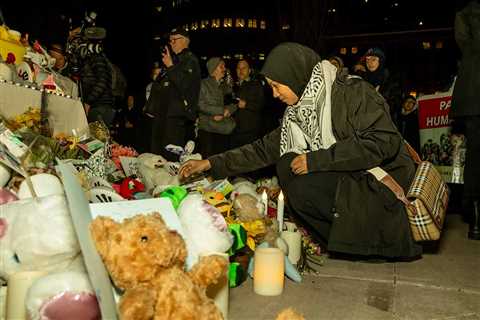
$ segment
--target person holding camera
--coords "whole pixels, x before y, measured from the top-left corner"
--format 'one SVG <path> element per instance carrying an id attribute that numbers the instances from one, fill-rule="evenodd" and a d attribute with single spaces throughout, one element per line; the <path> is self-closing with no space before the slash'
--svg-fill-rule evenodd
<path id="1" fill-rule="evenodd" d="M 184 146 L 187 141 L 194 138 L 194 128 L 197 115 L 197 109 L 201 78 L 198 58 L 189 50 L 190 38 L 186 30 L 182 29 L 173 29 L 169 36 L 169 45 L 165 46 L 162 55 L 164 70 L 157 78 L 152 86 L 150 96 L 146 105 L 146 113 L 153 116 L 151 152 L 161 155 L 171 161 L 176 161 L 178 156 L 165 150 L 165 146 L 169 144 Z"/>

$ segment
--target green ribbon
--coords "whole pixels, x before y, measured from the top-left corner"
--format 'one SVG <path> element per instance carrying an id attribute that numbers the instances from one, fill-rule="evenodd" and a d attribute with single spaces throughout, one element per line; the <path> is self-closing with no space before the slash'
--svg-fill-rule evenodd
<path id="1" fill-rule="evenodd" d="M 234 288 L 240 285 L 246 278 L 246 273 L 242 266 L 237 262 L 231 262 L 229 266 L 228 279 L 230 288 Z"/>
<path id="2" fill-rule="evenodd" d="M 160 197 L 162 197 L 169 198 L 172 202 L 173 207 L 177 210 L 180 204 L 185 198 L 188 194 L 187 190 L 185 188 L 178 186 L 174 186 L 166 189 L 160 193 Z"/>
<path id="3" fill-rule="evenodd" d="M 234 255 L 237 251 L 245 247 L 247 239 L 247 233 L 244 227 L 239 224 L 230 224 L 228 227 L 230 232 L 234 237 L 234 241 L 228 253 L 229 253 L 230 256 Z"/>

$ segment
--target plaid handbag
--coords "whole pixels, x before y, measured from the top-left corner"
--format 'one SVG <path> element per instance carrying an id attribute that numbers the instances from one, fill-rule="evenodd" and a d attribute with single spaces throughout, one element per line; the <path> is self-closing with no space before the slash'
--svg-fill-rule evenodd
<path id="1" fill-rule="evenodd" d="M 408 150 L 413 159 L 418 165 L 413 181 L 406 195 L 402 187 L 386 172 L 382 169 L 378 167 L 368 170 L 372 174 L 395 194 L 397 198 L 405 204 L 413 237 L 415 241 L 424 241 L 439 240 L 444 223 L 449 197 L 449 190 L 447 185 L 433 164 L 427 161 L 421 161 L 420 158 L 413 148 L 406 144 Z"/>

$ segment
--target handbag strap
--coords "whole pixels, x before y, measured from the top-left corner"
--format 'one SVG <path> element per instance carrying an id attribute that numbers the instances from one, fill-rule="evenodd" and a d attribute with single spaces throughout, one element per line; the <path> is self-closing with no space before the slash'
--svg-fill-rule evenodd
<path id="1" fill-rule="evenodd" d="M 417 213 L 416 207 L 409 201 L 405 194 L 404 190 L 393 177 L 380 167 L 375 167 L 366 171 L 371 174 L 380 182 L 383 184 L 393 192 L 398 200 L 399 200 L 416 215 Z"/>
<path id="2" fill-rule="evenodd" d="M 411 157 L 414 162 L 418 165 L 422 162 L 422 160 L 418 154 L 412 146 L 405 140 L 404 141 L 407 151 Z"/>

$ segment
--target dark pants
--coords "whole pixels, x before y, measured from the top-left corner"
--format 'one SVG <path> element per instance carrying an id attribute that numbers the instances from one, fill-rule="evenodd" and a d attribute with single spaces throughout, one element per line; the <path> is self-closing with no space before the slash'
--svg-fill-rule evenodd
<path id="1" fill-rule="evenodd" d="M 480 137 L 478 136 L 480 131 L 480 116 L 471 116 L 473 117 L 464 118 L 465 125 L 466 147 L 466 155 L 464 171 L 464 197 L 467 201 L 480 200 Z"/>
<path id="2" fill-rule="evenodd" d="M 222 153 L 228 149 L 229 135 L 226 135 L 208 132 L 203 130 L 199 130 L 198 133 L 199 151 L 204 159 L 216 154 Z"/>
<path id="3" fill-rule="evenodd" d="M 331 226 L 333 219 L 333 214 L 332 209 L 334 205 L 337 182 L 340 174 L 333 172 L 315 172 L 302 175 L 294 175 L 291 170 L 290 165 L 292 161 L 297 155 L 292 153 L 282 156 L 277 165 L 277 172 L 282 189 L 287 197 L 287 203 L 295 221 L 304 227 L 321 246 L 326 247 L 327 245 Z"/>
<path id="4" fill-rule="evenodd" d="M 112 106 L 106 105 L 100 105 L 96 106 L 92 106 L 88 114 L 88 122 L 103 121 L 109 128 L 113 123 L 113 121 L 115 117 L 115 111 Z"/>
<path id="5" fill-rule="evenodd" d="M 176 145 L 182 147 L 184 147 L 186 143 L 187 131 L 186 121 L 181 118 L 171 118 L 163 116 L 158 116 L 152 119 L 151 148 L 151 152 L 155 154 L 163 156 L 168 161 L 179 161 L 179 156 L 165 149 L 168 144 Z"/>

